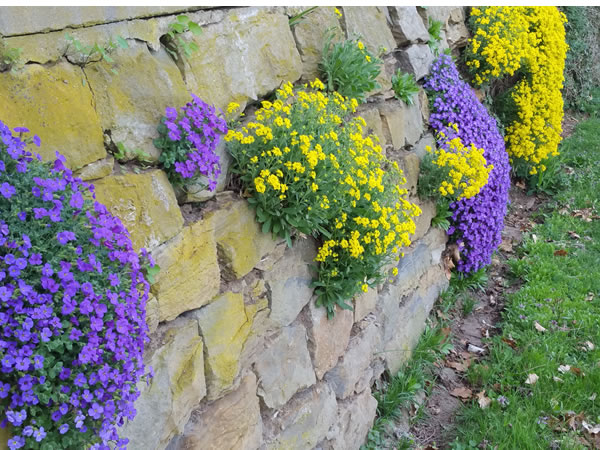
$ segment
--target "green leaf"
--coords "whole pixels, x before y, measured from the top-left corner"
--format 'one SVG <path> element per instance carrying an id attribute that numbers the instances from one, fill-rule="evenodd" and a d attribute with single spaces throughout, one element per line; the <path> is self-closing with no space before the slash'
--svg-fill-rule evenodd
<path id="1" fill-rule="evenodd" d="M 182 33 L 185 31 L 185 27 L 179 23 L 173 23 L 168 26 L 176 33 Z"/>
<path id="2" fill-rule="evenodd" d="M 268 218 L 267 221 L 264 222 L 262 226 L 262 231 L 263 233 L 267 233 L 270 231 L 271 225 L 271 218 Z"/>
<path id="3" fill-rule="evenodd" d="M 188 16 L 184 15 L 181 15 L 177 16 L 177 21 L 182 24 L 186 24 L 191 21 L 190 20 Z"/>
<path id="4" fill-rule="evenodd" d="M 146 270 L 146 275 L 147 280 L 151 285 L 155 283 L 155 276 L 160 272 L 160 268 L 157 263 L 156 265 L 155 263 L 154 267 L 148 267 Z"/>
<path id="5" fill-rule="evenodd" d="M 117 39 L 117 44 L 123 49 L 127 49 L 129 46 L 127 42 L 123 37 L 119 36 L 117 36 L 116 41 Z"/>
<path id="6" fill-rule="evenodd" d="M 201 35 L 203 30 L 202 30 L 201 26 L 194 22 L 190 21 L 188 24 L 189 31 L 191 31 L 194 35 L 198 36 Z"/>

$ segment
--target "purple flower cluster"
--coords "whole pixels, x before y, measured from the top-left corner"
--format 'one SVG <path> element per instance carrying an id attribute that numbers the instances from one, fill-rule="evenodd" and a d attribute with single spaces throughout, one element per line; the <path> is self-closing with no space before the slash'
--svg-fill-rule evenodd
<path id="1" fill-rule="evenodd" d="M 9 448 L 82 448 L 109 449 L 108 441 L 115 441 L 120 449 L 128 443 L 119 437 L 116 428 L 135 416 L 134 401 L 139 397 L 138 382 L 145 374 L 143 359 L 144 344 L 148 339 L 144 312 L 150 286 L 145 279 L 142 264 L 153 264 L 144 250 L 141 259 L 133 249 L 129 233 L 118 218 L 112 216 L 104 206 L 94 200 L 93 187 L 72 176 L 60 154 L 52 165 L 42 163 L 27 150 L 27 143 L 0 121 L 0 184 L 3 188 L 0 198 L 0 426 L 11 425 Z"/>
<path id="2" fill-rule="evenodd" d="M 227 125 L 225 120 L 217 115 L 215 107 L 209 105 L 192 93 L 193 100 L 180 109 L 179 115 L 175 108 L 167 107 L 165 113 L 165 117 L 158 129 L 161 138 L 155 140 L 155 145 L 162 150 L 160 161 L 171 176 L 172 181 L 180 182 L 200 175 L 208 178 L 208 188 L 213 191 L 216 187 L 217 179 L 221 172 L 220 159 L 215 150 L 220 140 L 222 134 L 227 133 Z"/>
<path id="3" fill-rule="evenodd" d="M 489 176 L 488 182 L 477 195 L 468 199 L 462 199 L 451 204 L 453 226 L 449 228 L 448 232 L 461 248 L 461 259 L 457 266 L 458 270 L 465 273 L 475 271 L 491 262 L 491 255 L 500 243 L 508 201 L 508 193 L 510 185 L 508 153 L 506 153 L 504 140 L 498 129 L 496 121 L 477 98 L 470 86 L 460 78 L 458 71 L 450 56 L 442 54 L 433 64 L 424 86 L 433 100 L 430 124 L 437 131 L 445 131 L 450 123 L 456 123 L 458 127 L 458 135 L 465 145 L 475 144 L 479 148 L 483 148 L 487 163 L 494 166 Z"/>

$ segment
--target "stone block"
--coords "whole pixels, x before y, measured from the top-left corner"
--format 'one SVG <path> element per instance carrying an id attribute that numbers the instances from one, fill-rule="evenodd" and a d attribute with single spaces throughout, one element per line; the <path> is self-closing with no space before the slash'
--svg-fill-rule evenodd
<path id="1" fill-rule="evenodd" d="M 321 383 L 312 388 L 301 392 L 290 401 L 283 410 L 265 422 L 265 441 L 264 448 L 268 450 L 282 449 L 309 450 L 316 448 L 317 444 L 324 438 L 336 418 L 337 406 L 335 395 L 327 384 Z"/>
<path id="2" fill-rule="evenodd" d="M 322 59 L 322 54 L 323 50 L 329 30 L 335 34 L 335 36 L 341 38 L 343 33 L 333 7 L 321 6 L 305 16 L 303 20 L 292 29 L 303 64 L 302 72 L 302 76 L 305 80 L 309 81 L 321 76 L 318 67 Z M 301 8 L 304 10 L 308 8 Z"/>
<path id="3" fill-rule="evenodd" d="M 431 256 L 429 248 L 424 242 L 419 242 L 414 244 L 414 248 L 406 251 L 404 257 L 400 259 L 397 266 L 398 270 L 398 274 L 393 283 L 394 285 L 403 287 L 404 291 L 407 292 L 413 287 L 415 287 L 419 279 L 428 269 L 431 265 Z"/>
<path id="4" fill-rule="evenodd" d="M 392 32 L 398 46 L 402 46 L 408 43 L 413 43 L 417 42 L 426 43 L 429 39 L 429 33 L 426 27 L 418 13 L 416 7 L 412 6 L 390 6 L 388 9 L 390 14 L 392 25 Z"/>
<path id="5" fill-rule="evenodd" d="M 310 286 L 313 277 L 308 267 L 316 256 L 316 243 L 310 238 L 297 240 L 291 248 L 287 248 L 282 258 L 271 270 L 264 272 L 264 278 L 270 292 L 270 305 L 271 311 L 270 318 L 274 323 L 284 326 L 291 324 L 311 298 L 313 290 Z"/>
<path id="6" fill-rule="evenodd" d="M 34 149 L 47 161 L 54 160 L 56 150 L 66 157 L 66 164 L 70 169 L 75 170 L 106 157 L 100 119 L 94 108 L 93 94 L 81 69 L 65 62 L 45 68 L 39 65 L 29 65 L 18 71 L 0 73 L 0 117 L 10 127 L 24 126 L 40 137 L 42 144 L 40 148 Z"/>
<path id="7" fill-rule="evenodd" d="M 415 234 L 410 238 L 414 242 L 424 236 L 430 228 L 432 219 L 436 216 L 437 212 L 436 205 L 434 201 L 428 200 L 422 200 L 416 197 L 412 200 L 421 208 L 421 215 L 413 219 L 415 223 L 416 229 Z"/>
<path id="8" fill-rule="evenodd" d="M 177 434 L 182 433 L 192 411 L 200 402 L 206 393 L 204 374 L 203 346 L 196 321 L 182 318 L 159 328 L 159 335 L 156 342 L 160 345 L 151 355 L 146 355 L 149 359 L 149 364 L 154 370 L 155 376 L 147 387 L 145 382 L 140 382 L 141 395 L 135 403 L 137 414 L 136 418 L 124 426 L 119 435 L 130 440 L 128 449 L 143 450 L 165 448 L 170 439 Z"/>
<path id="9" fill-rule="evenodd" d="M 383 346 L 383 352 L 387 368 L 391 374 L 396 374 L 403 364 L 410 359 L 412 351 L 417 344 L 421 334 L 425 327 L 425 323 L 433 306 L 441 291 L 447 287 L 448 281 L 442 267 L 438 265 L 429 269 L 419 282 L 420 288 L 400 305 L 397 313 L 401 323 L 397 326 L 391 325 L 394 332 Z"/>
<path id="10" fill-rule="evenodd" d="M 441 256 L 446 247 L 446 244 L 448 240 L 448 237 L 445 230 L 435 227 L 437 228 L 431 228 L 424 237 L 423 242 L 429 247 L 431 254 L 431 259 L 433 265 L 441 263 Z"/>
<path id="11" fill-rule="evenodd" d="M 194 312 L 192 316 L 198 320 L 200 332 L 204 340 L 206 350 L 205 369 L 209 399 L 216 399 L 225 391 L 231 388 L 239 370 L 239 360 L 242 349 L 252 326 L 253 316 L 248 316 L 244 306 L 243 295 L 226 292 L 208 305 Z"/>
<path id="12" fill-rule="evenodd" d="M 217 256 L 216 244 L 210 222 L 202 220 L 186 227 L 175 237 L 157 248 L 152 254 L 161 270 L 155 278 L 155 282 L 151 288 L 159 303 L 160 321 L 171 320 L 184 312 L 198 308 L 210 302 L 218 294 L 220 286 L 220 277 Z"/>
<path id="13" fill-rule="evenodd" d="M 371 312 L 375 310 L 378 298 L 377 289 L 369 289 L 367 293 L 362 293 L 354 298 L 354 322 L 359 322 Z"/>
<path id="14" fill-rule="evenodd" d="M 384 134 L 386 135 L 388 144 L 392 144 L 397 150 L 407 145 L 414 145 L 419 139 L 423 131 L 423 123 L 420 111 L 420 104 L 418 98 L 415 97 L 415 101 L 413 105 L 407 105 L 403 102 L 398 100 L 392 100 L 379 107 L 382 121 Z"/>
<path id="15" fill-rule="evenodd" d="M 417 190 L 417 185 L 419 177 L 420 169 L 420 159 L 416 154 L 412 153 L 406 153 L 400 160 L 400 167 L 403 171 L 404 175 L 406 179 L 406 183 L 402 187 L 408 190 L 409 195 L 416 196 Z"/>
<path id="16" fill-rule="evenodd" d="M 102 178 L 111 174 L 113 170 L 114 164 L 114 159 L 110 154 L 106 158 L 93 162 L 83 167 L 76 172 L 75 171 L 75 175 L 85 181 L 93 180 L 97 179 Z"/>
<path id="17" fill-rule="evenodd" d="M 268 408 L 279 408 L 287 403 L 294 394 L 300 390 L 312 386 L 316 381 L 315 375 L 307 345 L 306 329 L 299 324 L 294 326 L 284 327 L 265 347 L 255 364 L 255 368 L 259 381 L 258 394 L 262 397 L 265 404 Z"/>
<path id="18" fill-rule="evenodd" d="M 419 103 L 421 110 L 421 116 L 424 122 L 428 123 L 430 117 L 429 102 L 425 89 L 421 88 L 420 87 L 418 95 Z"/>
<path id="19" fill-rule="evenodd" d="M 359 450 L 366 440 L 367 435 L 373 424 L 375 418 L 377 406 L 377 401 L 371 394 L 369 389 L 356 396 L 338 402 L 338 416 L 327 435 L 327 439 L 322 446 L 323 450 Z"/>
<path id="20" fill-rule="evenodd" d="M 246 450 L 259 448 L 262 440 L 262 423 L 258 398 L 256 394 L 256 376 L 251 371 L 242 380 L 238 389 L 199 410 L 193 412 L 183 434 L 174 439 L 167 448 L 167 450 L 189 450 L 193 449 L 212 450 Z"/>
<path id="21" fill-rule="evenodd" d="M 153 160 L 157 160 L 161 152 L 153 145 L 153 139 L 159 137 L 156 129 L 165 113 L 165 108 L 169 106 L 178 108 L 191 100 L 185 86 L 180 72 L 170 56 L 162 48 L 151 54 L 145 43 L 130 41 L 128 49 L 120 49 L 111 56 L 113 63 L 101 62 L 88 65 L 84 70 L 94 95 L 97 110 L 104 130 L 109 132 L 113 144 L 122 143 L 127 150 L 126 159 L 134 159 L 133 150 L 142 150 Z"/>
<path id="22" fill-rule="evenodd" d="M 383 130 L 383 126 L 381 116 L 378 109 L 375 107 L 366 107 L 358 111 L 359 115 L 365 120 L 367 127 L 367 133 L 375 135 L 379 140 L 382 146 L 384 146 L 386 142 L 386 137 Z"/>
<path id="23" fill-rule="evenodd" d="M 317 377 L 320 381 L 326 372 L 336 365 L 340 356 L 344 353 L 348 344 L 353 323 L 353 311 L 337 308 L 335 315 L 332 319 L 328 319 L 325 307 L 317 307 L 314 302 L 310 302 L 308 306 L 308 311 L 309 325 L 308 329 L 309 343 L 309 348 L 313 357 L 313 363 Z"/>
<path id="24" fill-rule="evenodd" d="M 446 29 L 446 37 L 448 44 L 451 49 L 454 49 L 466 46 L 470 35 L 465 22 L 465 13 L 463 7 L 453 7 L 449 16 L 448 25 Z"/>
<path id="25" fill-rule="evenodd" d="M 431 50 L 427 44 L 413 44 L 399 52 L 398 59 L 402 70 L 413 74 L 416 80 L 419 81 L 429 73 L 430 67 L 434 60 L 434 56 Z"/>
<path id="26" fill-rule="evenodd" d="M 344 399 L 354 394 L 358 383 L 363 375 L 368 370 L 373 355 L 377 350 L 380 344 L 380 336 L 376 324 L 372 322 L 364 323 L 364 327 L 359 333 L 352 337 L 345 353 L 339 361 L 337 365 L 326 374 L 324 379 L 331 385 L 338 399 Z"/>
<path id="27" fill-rule="evenodd" d="M 217 178 L 217 182 L 215 190 L 211 192 L 207 187 L 209 181 L 207 177 L 201 176 L 197 182 L 191 183 L 187 183 L 185 190 L 181 198 L 181 203 L 187 203 L 204 202 L 216 196 L 217 193 L 223 192 L 226 186 L 229 173 L 229 168 L 232 158 L 228 151 L 227 151 L 224 139 L 222 138 L 215 148 L 215 152 L 219 159 L 219 163 L 221 168 L 221 172 Z"/>
<path id="28" fill-rule="evenodd" d="M 255 212 L 245 200 L 229 192 L 217 194 L 216 204 L 211 205 L 211 210 L 205 214 L 205 219 L 212 222 L 222 273 L 225 279 L 232 280 L 243 277 L 248 273 L 267 255 L 275 249 L 277 242 L 271 233 L 263 233 L 255 217 Z"/>
<path id="29" fill-rule="evenodd" d="M 154 332 L 157 328 L 159 323 L 159 305 L 157 300 L 155 296 L 150 293 L 148 300 L 146 304 L 146 322 L 148 326 L 150 334 Z"/>
<path id="30" fill-rule="evenodd" d="M 385 48 L 387 53 L 391 51 L 396 47 L 396 42 L 389 27 L 386 15 L 387 11 L 385 7 L 371 6 L 344 6 L 343 11 L 344 19 L 348 38 L 358 37 L 358 35 L 371 52 L 377 55 L 381 47 Z"/>
<path id="31" fill-rule="evenodd" d="M 138 174 L 130 173 L 105 177 L 94 183 L 97 200 L 107 206 L 111 213 L 119 217 L 131 234 L 133 245 L 135 249 L 145 248 L 151 250 L 179 233 L 183 226 L 184 221 L 176 200 L 174 192 L 164 172 L 158 169 Z"/>
<path id="32" fill-rule="evenodd" d="M 203 34 L 194 38 L 201 50 L 196 52 L 186 59 L 184 68 L 185 78 L 189 89 L 205 101 L 223 109 L 232 101 L 239 103 L 243 108 L 248 100 L 256 100 L 280 86 L 282 82 L 293 82 L 300 78 L 302 71 L 302 62 L 290 29 L 287 16 L 263 8 L 251 7 L 231 10 L 221 22 L 203 25 Z"/>

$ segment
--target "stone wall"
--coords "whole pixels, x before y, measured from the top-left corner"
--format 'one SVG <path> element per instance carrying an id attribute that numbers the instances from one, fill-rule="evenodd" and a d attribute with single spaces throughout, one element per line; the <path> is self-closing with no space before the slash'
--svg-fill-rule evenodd
<path id="1" fill-rule="evenodd" d="M 152 336 L 145 357 L 156 373 L 150 385 L 142 384 L 137 417 L 123 429 L 132 449 L 356 449 L 362 444 L 375 417 L 376 403 L 370 388 L 384 370 L 397 371 L 410 356 L 436 298 L 448 283 L 440 259 L 446 243 L 445 232 L 430 227 L 435 205 L 415 198 L 420 159 L 434 139 L 427 127 L 428 101 L 422 90 L 411 107 L 393 98 L 391 76 L 399 66 L 422 80 L 434 58 L 426 42 L 428 17 L 444 22 L 442 48 L 458 48 L 466 43 L 467 34 L 462 7 L 344 7 L 340 19 L 331 7 L 320 7 L 291 29 L 288 21 L 300 8 L 83 7 L 79 8 L 39 8 L 1 7 L 0 32 L 6 47 L 22 48 L 22 66 L 0 73 L 0 119 L 10 126 L 27 126 L 43 140 L 42 156 L 49 159 L 58 149 L 81 177 L 94 183 L 98 198 L 129 227 L 135 247 L 149 249 L 161 267 L 148 304 L 148 321 Z M 423 210 L 412 245 L 398 265 L 399 277 L 355 299 L 355 311 L 338 311 L 333 320 L 313 304 L 309 269 L 318 245 L 311 238 L 300 240 L 291 248 L 261 232 L 246 201 L 225 189 L 225 173 L 215 195 L 175 193 L 164 172 L 154 165 L 119 164 L 111 154 L 117 143 L 146 151 L 155 161 L 158 154 L 152 143 L 158 122 L 166 106 L 180 106 L 189 100 L 190 91 L 221 108 L 233 100 L 245 106 L 272 92 L 283 82 L 308 80 L 315 77 L 326 30 L 333 27 L 348 38 L 358 34 L 372 51 L 386 47 L 380 89 L 372 93 L 360 111 L 372 131 L 380 137 L 389 158 L 398 161 L 404 170 L 411 195 Z M 197 40 L 200 50 L 187 59 L 175 62 L 160 44 L 169 26 L 182 11 L 204 28 Z M 83 43 L 104 43 L 118 35 L 128 40 L 129 48 L 113 52 L 114 63 L 94 62 L 81 66 L 78 55 L 65 39 L 66 30 Z M 221 146 L 225 167 L 229 159 Z"/>

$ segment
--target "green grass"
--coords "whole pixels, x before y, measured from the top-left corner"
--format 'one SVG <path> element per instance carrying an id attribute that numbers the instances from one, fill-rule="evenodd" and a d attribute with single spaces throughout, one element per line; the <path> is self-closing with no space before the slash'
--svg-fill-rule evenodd
<path id="1" fill-rule="evenodd" d="M 520 290 L 509 296 L 503 316 L 502 334 L 489 340 L 490 357 L 469 368 L 468 377 L 476 392 L 485 389 L 492 402 L 489 408 L 482 410 L 475 401 L 462 410 L 453 448 L 469 448 L 474 442 L 482 448 L 512 449 L 583 448 L 581 425 L 576 423 L 573 431 L 566 420 L 574 412 L 591 424 L 600 424 L 600 251 L 600 220 L 585 221 L 585 215 L 600 215 L 600 119 L 591 119 L 580 124 L 573 135 L 562 144 L 562 170 L 555 172 L 564 188 L 558 192 L 545 215 L 543 223 L 533 228 L 526 236 L 514 259 L 510 261 L 511 274 L 525 281 Z M 585 376 L 572 372 L 560 373 L 559 365 L 568 365 L 581 371 Z M 534 373 L 540 378 L 534 385 L 525 384 L 528 375 Z M 536 330 L 535 322 L 546 328 L 545 332 Z M 585 348 L 585 342 L 592 342 L 594 349 Z M 584 217 L 577 217 L 582 209 Z"/>

